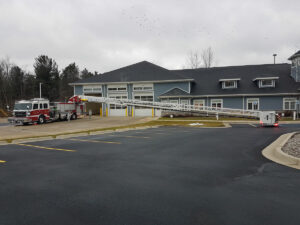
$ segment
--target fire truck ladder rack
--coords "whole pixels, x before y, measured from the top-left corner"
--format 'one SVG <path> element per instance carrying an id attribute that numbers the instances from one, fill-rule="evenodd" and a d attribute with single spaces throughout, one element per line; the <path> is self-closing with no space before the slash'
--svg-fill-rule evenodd
<path id="1" fill-rule="evenodd" d="M 203 106 L 188 105 L 182 104 L 171 103 L 143 101 L 138 100 L 124 99 L 119 99 L 103 97 L 99 97 L 80 95 L 81 100 L 89 102 L 102 103 L 119 105 L 126 106 L 135 106 L 151 108 L 166 110 L 173 111 L 190 112 L 195 113 L 202 113 L 218 115 L 224 115 L 242 117 L 260 118 L 260 111 L 248 110 L 235 109 L 229 108 L 223 108 Z"/>

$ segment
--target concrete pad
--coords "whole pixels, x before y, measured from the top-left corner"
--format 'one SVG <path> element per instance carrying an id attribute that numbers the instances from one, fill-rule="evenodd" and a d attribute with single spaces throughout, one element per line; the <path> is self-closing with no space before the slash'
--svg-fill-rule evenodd
<path id="1" fill-rule="evenodd" d="M 4 141 L 0 141 L 0 145 L 5 145 L 10 144 L 8 142 Z"/>
<path id="2" fill-rule="evenodd" d="M 282 148 L 285 144 L 295 133 L 294 131 L 293 133 L 289 133 L 282 135 L 276 140 L 271 144 L 265 148 L 262 152 L 263 156 L 275 162 L 292 168 L 299 169 L 300 169 L 300 159 L 293 156 L 289 155 L 285 153 L 281 150 Z"/>

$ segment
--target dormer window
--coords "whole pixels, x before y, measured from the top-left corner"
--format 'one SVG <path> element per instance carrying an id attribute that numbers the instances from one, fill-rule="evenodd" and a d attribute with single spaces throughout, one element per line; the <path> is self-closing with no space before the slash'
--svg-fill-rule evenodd
<path id="1" fill-rule="evenodd" d="M 276 82 L 274 82 L 280 78 L 278 77 L 264 77 L 260 78 L 256 78 L 252 81 L 257 82 L 259 88 L 262 88 L 275 87 Z"/>
<path id="2" fill-rule="evenodd" d="M 232 89 L 237 88 L 238 84 L 237 84 L 240 79 L 241 78 L 235 78 L 233 79 L 220 79 L 219 82 L 222 82 L 222 89 Z"/>

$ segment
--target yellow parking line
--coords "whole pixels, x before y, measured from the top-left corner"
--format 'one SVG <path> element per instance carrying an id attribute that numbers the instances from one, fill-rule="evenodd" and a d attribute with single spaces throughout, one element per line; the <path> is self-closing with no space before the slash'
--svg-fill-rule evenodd
<path id="1" fill-rule="evenodd" d="M 107 136 L 121 137 L 134 138 L 149 138 L 151 137 L 139 136 L 126 136 L 128 135 L 125 136 L 121 135 L 123 136 L 115 135 L 109 135 Z"/>
<path id="2" fill-rule="evenodd" d="M 0 160 L 0 163 L 6 163 L 6 161 L 2 160 Z"/>
<path id="3" fill-rule="evenodd" d="M 15 144 L 17 145 L 30 147 L 42 149 L 51 150 L 63 151 L 70 152 L 75 152 L 76 150 L 63 149 L 55 148 L 40 146 L 25 144 Z"/>
<path id="4" fill-rule="evenodd" d="M 85 142 L 100 143 L 115 144 L 122 144 L 119 142 L 105 141 L 96 140 L 92 140 L 80 139 L 69 139 L 67 140 L 78 141 Z"/>

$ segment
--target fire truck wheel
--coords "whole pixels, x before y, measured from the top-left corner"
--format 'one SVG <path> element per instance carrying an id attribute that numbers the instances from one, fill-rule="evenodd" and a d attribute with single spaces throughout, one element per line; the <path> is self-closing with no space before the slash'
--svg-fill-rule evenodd
<path id="1" fill-rule="evenodd" d="M 42 115 L 41 115 L 38 120 L 38 123 L 41 124 L 45 123 L 45 117 Z"/>
<path id="2" fill-rule="evenodd" d="M 76 120 L 77 118 L 77 114 L 73 113 L 75 114 L 72 114 L 71 119 L 72 120 Z"/>

